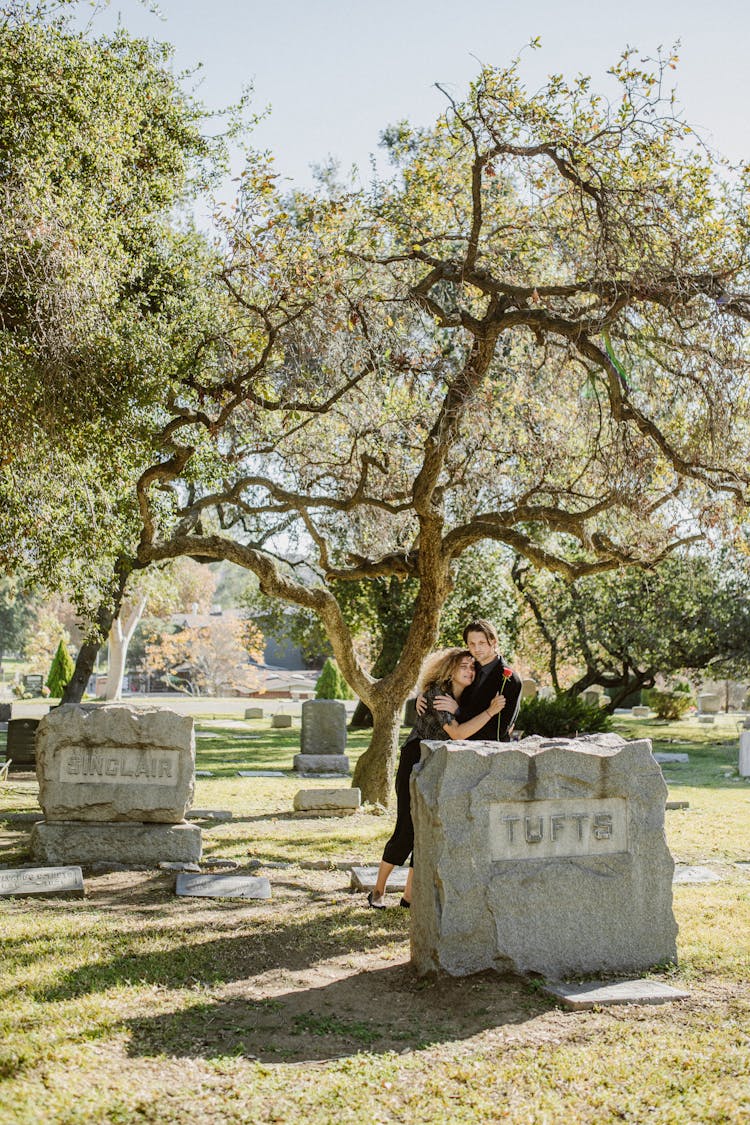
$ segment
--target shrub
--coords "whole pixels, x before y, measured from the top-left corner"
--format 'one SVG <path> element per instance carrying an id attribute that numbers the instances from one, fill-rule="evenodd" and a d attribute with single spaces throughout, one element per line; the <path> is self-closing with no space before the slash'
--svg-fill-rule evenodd
<path id="1" fill-rule="evenodd" d="M 50 695 L 55 698 L 60 698 L 73 675 L 75 667 L 64 641 L 61 639 L 52 662 L 46 683 Z"/>
<path id="2" fill-rule="evenodd" d="M 674 721 L 683 717 L 693 703 L 692 695 L 683 688 L 679 687 L 673 690 L 662 690 L 655 688 L 643 692 L 644 703 L 654 711 L 659 719 Z"/>
<path id="3" fill-rule="evenodd" d="M 328 658 L 325 663 L 316 683 L 315 699 L 343 699 L 352 698 L 348 686 L 342 677 L 336 664 L 332 659 Z"/>
<path id="4" fill-rule="evenodd" d="M 522 702 L 516 725 L 526 736 L 536 734 L 546 736 L 570 737 L 576 734 L 603 732 L 611 729 L 611 717 L 599 704 L 587 704 L 578 696 L 561 693 L 552 698 L 541 698 L 527 699 Z"/>

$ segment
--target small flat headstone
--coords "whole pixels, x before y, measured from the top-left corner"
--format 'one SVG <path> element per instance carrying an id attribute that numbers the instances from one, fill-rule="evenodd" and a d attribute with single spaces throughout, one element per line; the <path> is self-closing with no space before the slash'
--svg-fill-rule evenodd
<path id="1" fill-rule="evenodd" d="M 84 894 L 81 866 L 67 866 L 65 867 L 36 867 L 0 870 L 0 896 L 26 897 L 34 895 L 48 897 L 59 896 L 83 898 Z"/>
<path id="2" fill-rule="evenodd" d="M 205 809 L 191 808 L 186 814 L 186 820 L 197 820 L 202 819 L 220 821 L 232 821 L 232 812 L 228 810 Z"/>
<path id="3" fill-rule="evenodd" d="M 159 869 L 168 872 L 179 872 L 200 873 L 201 869 L 199 865 L 195 863 L 173 862 L 169 862 L 165 861 L 158 864 Z"/>
<path id="4" fill-rule="evenodd" d="M 357 788 L 341 788 L 339 789 L 320 789 L 300 790 L 294 795 L 293 806 L 296 811 L 346 810 L 354 812 L 361 806 L 361 791 Z"/>
<path id="5" fill-rule="evenodd" d="M 239 731 L 234 734 L 234 739 L 239 740 L 257 740 L 263 737 L 261 734 L 248 732 Z"/>
<path id="6" fill-rule="evenodd" d="M 628 1004 L 657 1004 L 687 999 L 688 993 L 651 979 L 636 979 L 609 983 L 595 981 L 575 983 L 557 982 L 546 982 L 542 987 L 545 992 L 558 999 L 568 1008 L 574 1010 L 590 1009 L 596 1006 L 606 1006 Z"/>
<path id="7" fill-rule="evenodd" d="M 215 740 L 222 737 L 219 733 L 198 731 L 195 738 Z"/>
<path id="8" fill-rule="evenodd" d="M 284 771 L 272 770 L 243 770 L 241 771 L 237 771 L 237 776 L 246 778 L 255 777 L 284 777 L 285 775 Z"/>
<path id="9" fill-rule="evenodd" d="M 264 711 L 263 707 L 250 707 L 245 710 L 245 720 L 256 719 L 264 719 Z"/>
<path id="10" fill-rule="evenodd" d="M 689 801 L 683 800 L 668 800 L 665 806 L 667 810 L 681 810 L 688 809 L 690 806 Z"/>
<path id="11" fill-rule="evenodd" d="M 698 716 L 699 723 L 704 724 L 715 724 L 715 717 L 712 715 L 707 715 L 703 714 Z"/>
<path id="12" fill-rule="evenodd" d="M 686 753 L 678 753 L 656 752 L 653 756 L 656 761 L 661 764 L 672 763 L 689 763 L 689 755 Z"/>
<path id="13" fill-rule="evenodd" d="M 369 891 L 375 888 L 378 871 L 378 865 L 361 867 L 357 866 L 351 868 L 350 889 L 354 891 Z M 386 891 L 397 892 L 404 890 L 409 869 L 406 865 L 394 868 L 388 878 Z"/>
<path id="14" fill-rule="evenodd" d="M 271 898 L 270 881 L 265 877 L 241 875 L 180 874 L 176 878 L 176 894 L 182 896 L 251 899 L 261 899 L 266 900 Z"/>
<path id="15" fill-rule="evenodd" d="M 195 770 L 195 778 L 207 778 L 213 776 L 213 772 L 205 770 Z"/>
<path id="16" fill-rule="evenodd" d="M 721 877 L 705 866 L 676 865 L 673 880 L 673 884 L 687 884 L 712 883 L 721 881 Z"/>

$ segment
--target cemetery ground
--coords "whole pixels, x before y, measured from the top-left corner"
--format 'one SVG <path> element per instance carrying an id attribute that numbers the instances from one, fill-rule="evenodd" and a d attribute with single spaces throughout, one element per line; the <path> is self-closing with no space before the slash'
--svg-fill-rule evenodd
<path id="1" fill-rule="evenodd" d="M 231 810 L 232 821 L 204 821 L 204 871 L 216 860 L 234 860 L 239 871 L 269 876 L 273 897 L 269 902 L 176 897 L 174 872 L 84 869 L 86 899 L 24 898 L 0 900 L 0 1122 L 304 1122 L 309 1125 L 347 1122 L 681 1123 L 747 1121 L 750 1100 L 750 782 L 737 777 L 737 721 L 720 715 L 710 728 L 693 719 L 671 724 L 617 718 L 619 734 L 654 738 L 654 751 L 688 752 L 690 761 L 663 765 L 672 800 L 689 801 L 689 808 L 666 812 L 667 836 L 676 862 L 707 867 L 719 881 L 675 886 L 679 966 L 660 966 L 652 975 L 691 994 L 679 1003 L 565 1011 L 533 980 L 485 973 L 464 979 L 416 979 L 409 965 L 408 915 L 394 894 L 388 911 L 365 910 L 363 894 L 349 892 L 349 866 L 378 860 L 393 819 L 368 808 L 351 817 L 310 819 L 292 815 L 293 795 L 299 788 L 347 786 L 348 780 L 302 780 L 290 772 L 300 729 L 271 731 L 269 719 L 245 722 L 205 714 L 197 720 L 198 769 L 212 774 L 197 780 L 194 808 Z M 37 809 L 33 775 L 12 775 L 0 789 L 0 864 L 26 863 L 29 822 Z M 369 736 L 350 733 L 348 753 L 353 764 Z M 238 777 L 237 770 L 284 770 L 283 777 Z"/>

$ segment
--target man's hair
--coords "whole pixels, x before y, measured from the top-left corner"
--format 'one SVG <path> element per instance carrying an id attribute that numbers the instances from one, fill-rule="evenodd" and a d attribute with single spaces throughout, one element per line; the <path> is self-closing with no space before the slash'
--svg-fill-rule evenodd
<path id="1" fill-rule="evenodd" d="M 499 641 L 497 630 L 491 622 L 485 619 L 477 619 L 467 624 L 462 633 L 464 643 L 468 643 L 468 635 L 472 632 L 481 632 L 485 637 L 488 643 L 498 645 Z"/>

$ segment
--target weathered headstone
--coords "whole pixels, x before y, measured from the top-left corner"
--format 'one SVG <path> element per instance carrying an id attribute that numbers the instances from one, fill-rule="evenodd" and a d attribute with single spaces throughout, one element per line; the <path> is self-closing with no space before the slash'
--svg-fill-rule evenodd
<path id="1" fill-rule="evenodd" d="M 656 762 L 660 764 L 668 764 L 673 763 L 685 764 L 689 763 L 689 754 L 680 752 L 655 752 L 653 756 Z"/>
<path id="2" fill-rule="evenodd" d="M 646 706 L 639 706 L 632 707 L 631 712 L 632 716 L 636 718 L 647 718 L 650 716 L 651 712 L 650 708 Z"/>
<path id="3" fill-rule="evenodd" d="M 12 703 L 2 702 L 0 705 L 0 722 L 7 723 L 12 719 Z"/>
<path id="4" fill-rule="evenodd" d="M 37 736 L 37 776 L 45 821 L 34 825 L 31 835 L 32 858 L 53 863 L 84 863 L 109 862 L 136 864 L 164 861 L 197 862 L 201 855 L 201 829 L 183 819 L 193 797 L 195 762 L 193 719 L 160 709 L 135 709 L 120 705 L 90 706 L 65 705 L 55 709 L 41 721 Z"/>
<path id="5" fill-rule="evenodd" d="M 263 707 L 250 707 L 245 709 L 245 720 L 256 719 L 264 719 L 264 711 Z"/>
<path id="6" fill-rule="evenodd" d="M 345 753 L 347 739 L 346 722 L 347 718 L 344 703 L 338 700 L 321 700 L 306 700 L 301 707 L 301 726 L 300 745 L 301 753 L 306 755 L 335 754 L 340 755 Z"/>
<path id="7" fill-rule="evenodd" d="M 336 816 L 353 815 L 361 807 L 361 791 L 357 788 L 344 788 L 342 789 L 318 789 L 300 790 L 295 794 L 293 804 L 295 812 L 302 814 L 316 816 Z"/>
<path id="8" fill-rule="evenodd" d="M 58 896 L 84 898 L 84 887 L 80 865 L 67 867 L 37 867 L 0 870 L 0 896 L 28 897 L 33 895 L 47 897 Z"/>
<path id="9" fill-rule="evenodd" d="M 521 692 L 521 699 L 532 699 L 536 697 L 538 693 L 538 684 L 532 679 L 527 678 L 522 681 Z"/>
<path id="10" fill-rule="evenodd" d="M 425 742 L 411 781 L 412 814 L 415 826 L 415 873 L 411 925 L 412 959 L 420 974 L 441 968 L 456 976 L 491 968 L 540 973 L 555 980 L 577 974 L 639 971 L 676 958 L 676 925 L 672 910 L 673 861 L 664 838 L 665 783 L 647 740 L 626 743 L 616 735 L 595 735 L 573 740 L 532 737 L 513 744 Z"/>
<path id="11" fill-rule="evenodd" d="M 716 714 L 720 712 L 721 706 L 721 699 L 719 695 L 709 692 L 705 692 L 697 695 L 697 702 L 699 713 L 704 714 Z"/>
<path id="12" fill-rule="evenodd" d="M 66 705 L 55 709 L 41 721 L 37 734 L 37 775 L 40 787 L 39 801 L 48 822 L 73 821 L 106 822 L 117 821 L 180 823 L 193 797 L 195 758 L 193 719 L 162 709 L 139 710 L 123 706 L 88 706 Z"/>
<path id="13" fill-rule="evenodd" d="M 287 729 L 292 727 L 292 716 L 284 713 L 279 713 L 272 715 L 271 724 L 272 729 Z"/>
<path id="14" fill-rule="evenodd" d="M 673 879 L 674 884 L 689 884 L 712 883 L 721 881 L 721 877 L 707 867 L 699 865 L 684 865 L 678 864 L 675 868 Z"/>
<path id="15" fill-rule="evenodd" d="M 335 700 L 310 700 L 303 703 L 301 709 L 301 752 L 294 757 L 294 769 L 304 775 L 312 773 L 327 773 L 348 774 L 350 762 L 344 752 L 346 747 L 346 710 L 343 702 Z"/>
<path id="16" fill-rule="evenodd" d="M 11 719 L 8 723 L 6 749 L 6 757 L 12 760 L 12 768 L 25 771 L 34 770 L 36 761 L 35 742 L 35 736 L 40 723 L 40 719 L 26 718 Z"/>
<path id="17" fill-rule="evenodd" d="M 270 881 L 265 877 L 237 875 L 188 874 L 179 873 L 176 882 L 176 894 L 181 896 L 252 899 L 271 899 Z"/>
<path id="18" fill-rule="evenodd" d="M 44 684 L 44 677 L 40 674 L 28 674 L 23 676 L 23 685 L 24 691 L 32 695 L 40 695 Z"/>

